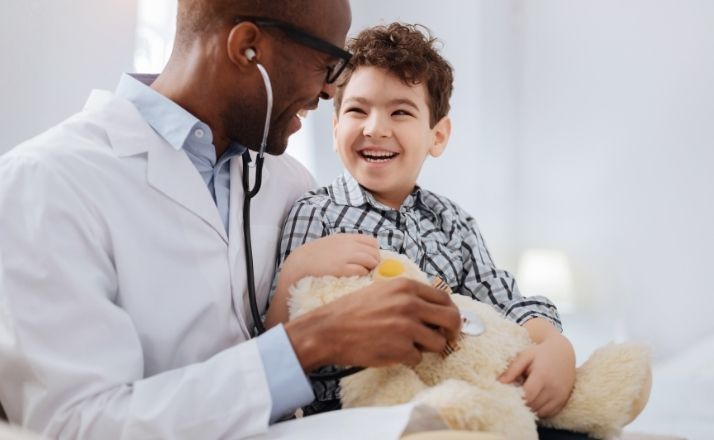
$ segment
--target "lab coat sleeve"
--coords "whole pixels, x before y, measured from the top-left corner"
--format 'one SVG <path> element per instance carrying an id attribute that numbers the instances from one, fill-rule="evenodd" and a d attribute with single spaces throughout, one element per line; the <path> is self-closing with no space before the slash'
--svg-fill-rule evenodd
<path id="1" fill-rule="evenodd" d="M 95 208 L 79 197 L 81 190 L 58 168 L 30 155 L 14 155 L 0 160 L 0 399 L 11 420 L 51 438 L 141 439 L 146 438 L 241 438 L 267 430 L 271 406 L 270 395 L 256 340 L 239 344 L 198 363 L 145 378 L 142 345 L 131 318 L 120 306 L 119 289 L 107 229 Z"/>
<path id="2" fill-rule="evenodd" d="M 266 370 L 266 375 L 273 403 L 270 418 L 271 423 L 293 412 L 299 407 L 310 403 L 314 398 L 312 388 L 294 351 L 283 325 L 281 324 L 266 331 L 257 341 L 259 351 Z"/>

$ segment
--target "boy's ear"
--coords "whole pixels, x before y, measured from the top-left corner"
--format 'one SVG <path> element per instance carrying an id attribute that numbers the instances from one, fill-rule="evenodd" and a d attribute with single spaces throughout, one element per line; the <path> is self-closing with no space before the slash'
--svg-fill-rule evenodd
<path id="1" fill-rule="evenodd" d="M 336 134 L 338 119 L 337 115 L 334 111 L 333 113 L 332 120 L 332 125 L 333 131 L 332 129 L 333 145 L 333 150 L 337 152 L 337 132 Z"/>
<path id="2" fill-rule="evenodd" d="M 429 150 L 429 154 L 433 157 L 439 157 L 445 149 L 451 134 L 451 121 L 448 115 L 445 116 L 431 129 L 434 136 L 434 142 Z"/>

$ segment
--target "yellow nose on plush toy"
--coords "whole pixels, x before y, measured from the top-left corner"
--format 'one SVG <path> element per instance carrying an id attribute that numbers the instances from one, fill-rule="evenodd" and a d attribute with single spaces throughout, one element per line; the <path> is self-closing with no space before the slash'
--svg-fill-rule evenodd
<path id="1" fill-rule="evenodd" d="M 400 262 L 394 259 L 386 259 L 379 264 L 374 274 L 374 279 L 389 279 L 401 276 L 405 273 L 405 269 L 404 265 Z"/>

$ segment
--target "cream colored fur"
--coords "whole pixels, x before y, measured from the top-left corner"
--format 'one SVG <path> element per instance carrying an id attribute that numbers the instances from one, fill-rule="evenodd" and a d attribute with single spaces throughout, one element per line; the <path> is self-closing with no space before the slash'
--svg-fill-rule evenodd
<path id="1" fill-rule="evenodd" d="M 412 401 L 428 404 L 436 408 L 452 429 L 469 430 L 499 434 L 509 439 L 537 440 L 536 417 L 523 402 L 521 386 L 501 384 L 497 379 L 519 352 L 532 343 L 525 329 L 505 319 L 490 306 L 461 295 L 453 294 L 452 299 L 459 307 L 473 310 L 485 324 L 486 332 L 478 336 L 465 336 L 459 343 L 459 349 L 445 358 L 436 354 L 425 353 L 420 364 L 413 368 L 400 365 L 381 368 L 370 368 L 341 380 L 341 399 L 344 407 L 391 405 Z M 648 397 L 651 384 L 649 354 L 646 348 L 637 344 L 619 344 L 600 348 L 577 370 L 575 387 L 565 408 L 556 417 L 537 421 L 543 425 L 587 433 L 596 438 L 611 438 L 640 413 Z M 292 287 L 289 305 L 292 318 L 375 282 L 372 276 L 341 278 L 327 277 L 306 277 Z M 382 250 L 382 259 L 398 259 L 406 267 L 406 276 L 428 284 L 427 277 L 405 256 Z"/>

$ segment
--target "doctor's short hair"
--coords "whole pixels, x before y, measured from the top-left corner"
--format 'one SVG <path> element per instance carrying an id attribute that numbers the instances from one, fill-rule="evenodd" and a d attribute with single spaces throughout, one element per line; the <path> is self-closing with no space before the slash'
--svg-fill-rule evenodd
<path id="1" fill-rule="evenodd" d="M 393 23 L 368 28 L 362 31 L 355 37 L 348 41 L 347 48 L 353 56 L 338 82 L 334 100 L 335 109 L 339 114 L 344 90 L 355 70 L 363 66 L 371 66 L 385 69 L 395 75 L 406 84 L 413 85 L 422 83 L 426 85 L 431 128 L 450 111 L 449 101 L 453 90 L 453 70 L 451 65 L 440 55 L 436 46 L 440 43 L 424 25 Z"/>
<path id="2" fill-rule="evenodd" d="M 202 34 L 210 34 L 221 31 L 223 27 L 235 25 L 237 18 L 242 16 L 259 17 L 267 17 L 288 22 L 300 27 L 309 27 L 308 21 L 318 4 L 314 2 L 283 0 L 178 0 L 177 7 L 176 40 L 180 47 L 187 46 L 193 43 L 195 38 Z"/>

